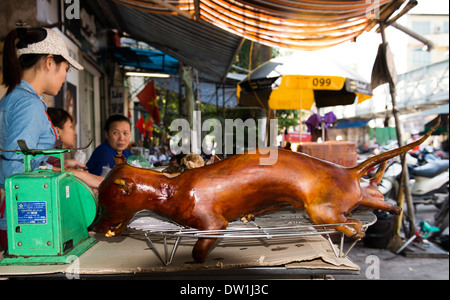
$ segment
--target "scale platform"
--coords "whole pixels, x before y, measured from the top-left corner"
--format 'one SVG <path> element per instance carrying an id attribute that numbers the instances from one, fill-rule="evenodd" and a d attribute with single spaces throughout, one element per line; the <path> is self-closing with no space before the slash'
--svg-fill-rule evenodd
<path id="1" fill-rule="evenodd" d="M 97 202 L 95 194 L 84 182 L 74 176 L 73 172 L 64 172 L 64 153 L 77 149 L 29 149 L 23 140 L 18 141 L 20 150 L 0 150 L 4 152 L 15 152 L 23 155 L 24 165 L 24 172 L 13 175 L 5 179 L 5 212 L 7 219 L 7 226 L 8 248 L 7 253 L 0 262 L 0 265 L 29 265 L 52 264 L 66 264 L 71 262 L 97 242 L 90 236 L 87 229 L 94 220 L 97 212 Z M 60 159 L 61 167 L 59 172 L 46 169 L 31 170 L 31 160 L 42 156 L 52 156 Z"/>

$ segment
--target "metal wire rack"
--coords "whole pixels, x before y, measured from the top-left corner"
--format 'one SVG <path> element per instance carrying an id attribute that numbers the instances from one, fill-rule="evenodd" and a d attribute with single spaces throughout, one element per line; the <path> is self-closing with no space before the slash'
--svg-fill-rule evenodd
<path id="1" fill-rule="evenodd" d="M 222 239 L 226 238 L 243 239 L 262 239 L 300 237 L 315 235 L 321 235 L 326 237 L 336 257 L 346 257 L 357 241 L 356 239 L 344 253 L 344 235 L 330 226 L 343 225 L 343 223 L 317 225 L 312 223 L 304 210 L 286 209 L 258 217 L 253 221 L 245 223 L 240 220 L 231 221 L 225 230 L 199 230 L 191 228 L 186 228 L 167 219 L 147 211 L 139 213 L 130 223 L 128 227 L 140 231 L 144 231 L 147 242 L 151 249 L 154 253 L 164 265 L 169 265 L 172 261 L 178 247 L 179 243 L 182 238 L 213 238 Z M 352 214 L 352 218 L 358 219 L 362 222 L 364 230 L 376 222 L 376 216 L 369 211 L 357 210 Z M 152 237 L 163 237 L 165 258 L 164 259 L 154 245 Z M 333 233 L 339 233 L 341 237 L 340 242 L 339 253 L 335 248 L 330 236 Z M 175 238 L 175 242 L 169 255 L 168 238 Z"/>

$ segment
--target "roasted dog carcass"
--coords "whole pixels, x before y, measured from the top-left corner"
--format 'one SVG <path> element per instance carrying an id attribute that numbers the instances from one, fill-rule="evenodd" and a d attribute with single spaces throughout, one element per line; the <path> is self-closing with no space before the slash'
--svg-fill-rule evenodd
<path id="1" fill-rule="evenodd" d="M 260 165 L 261 154 L 240 154 L 210 165 L 188 170 L 174 177 L 170 177 L 155 171 L 133 167 L 119 158 L 116 164 L 99 187 L 99 215 L 93 226 L 94 230 L 112 236 L 120 234 L 126 227 L 133 216 L 138 212 L 145 209 L 154 211 L 182 225 L 203 230 L 212 230 L 225 229 L 229 221 L 249 215 L 256 215 L 288 206 L 304 208 L 315 224 L 344 224 L 333 226 L 348 236 L 360 239 L 365 235 L 360 221 L 347 218 L 348 214 L 358 206 L 362 206 L 387 211 L 393 214 L 399 214 L 401 209 L 384 201 L 384 197 L 377 187 L 381 180 L 387 160 L 419 145 L 430 135 L 431 131 L 418 141 L 373 157 L 352 168 L 347 168 L 300 153 L 279 149 L 277 162 L 272 165 Z M 200 238 L 193 247 L 193 256 L 196 262 L 204 261 L 216 239 Z M 361 178 L 370 169 L 381 164 L 375 176 L 367 182 L 362 182 Z"/>

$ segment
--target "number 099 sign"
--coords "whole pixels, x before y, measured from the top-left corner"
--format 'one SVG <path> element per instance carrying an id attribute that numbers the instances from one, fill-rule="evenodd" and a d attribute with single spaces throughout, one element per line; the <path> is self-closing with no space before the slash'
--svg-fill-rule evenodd
<path id="1" fill-rule="evenodd" d="M 341 90 L 345 84 L 346 78 L 342 77 L 334 76 L 306 76 L 302 75 L 302 76 L 293 75 L 291 76 L 285 76 L 286 88 L 294 88 L 320 90 L 320 89 L 329 90 Z M 283 82 L 280 84 L 283 85 Z"/>
<path id="2" fill-rule="evenodd" d="M 269 107 L 272 109 L 297 109 L 301 108 L 308 109 L 314 104 L 314 90 L 334 90 L 339 91 L 344 87 L 346 78 L 337 76 L 318 76 L 296 75 L 283 75 L 279 88 L 273 90 L 269 99 Z"/>

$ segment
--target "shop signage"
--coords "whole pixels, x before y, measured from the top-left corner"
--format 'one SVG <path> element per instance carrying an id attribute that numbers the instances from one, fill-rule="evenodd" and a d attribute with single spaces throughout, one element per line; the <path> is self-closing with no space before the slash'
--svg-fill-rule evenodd
<path id="1" fill-rule="evenodd" d="M 112 115 L 115 114 L 124 114 L 124 87 L 117 86 L 119 87 L 111 87 L 110 90 L 110 100 L 111 98 L 110 112 Z"/>

